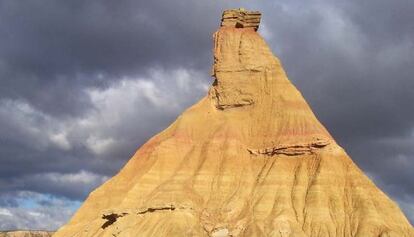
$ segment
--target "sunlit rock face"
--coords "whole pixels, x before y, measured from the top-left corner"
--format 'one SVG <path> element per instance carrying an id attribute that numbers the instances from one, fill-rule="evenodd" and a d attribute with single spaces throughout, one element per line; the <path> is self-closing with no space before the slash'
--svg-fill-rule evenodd
<path id="1" fill-rule="evenodd" d="M 144 144 L 118 174 L 90 194 L 88 198 L 71 220 L 56 233 L 54 237 L 113 236 L 177 236 L 224 237 L 228 236 L 317 237 L 408 237 L 414 236 L 413 229 L 398 207 L 365 176 L 317 119 L 300 93 L 288 79 L 281 65 L 257 31 L 260 20 L 260 13 L 236 9 L 224 12 L 221 26 L 214 35 L 214 61 L 212 70 L 213 82 L 207 96 L 180 115 L 174 123 Z"/>

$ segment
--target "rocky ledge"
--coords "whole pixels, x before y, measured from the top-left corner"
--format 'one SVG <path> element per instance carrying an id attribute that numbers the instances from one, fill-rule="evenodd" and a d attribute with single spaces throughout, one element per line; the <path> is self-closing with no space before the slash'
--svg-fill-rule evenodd
<path id="1" fill-rule="evenodd" d="M 242 8 L 238 8 L 240 9 L 232 9 L 224 11 L 222 17 L 221 26 L 229 26 L 237 28 L 253 28 L 257 30 L 259 26 L 261 17 L 261 13 L 258 11 L 248 11 Z"/>

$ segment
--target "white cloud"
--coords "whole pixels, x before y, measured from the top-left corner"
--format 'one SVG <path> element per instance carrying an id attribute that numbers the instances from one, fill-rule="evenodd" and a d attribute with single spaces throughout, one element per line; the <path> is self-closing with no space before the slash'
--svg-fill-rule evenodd
<path id="1" fill-rule="evenodd" d="M 20 192 L 16 194 L 16 199 L 22 202 L 29 202 L 32 204 L 28 207 L 8 207 L 0 208 L 0 229 L 4 230 L 19 229 L 55 230 L 68 221 L 69 219 L 80 205 L 80 202 L 67 200 L 68 199 L 62 199 L 38 193 L 30 192 Z"/>
<path id="2" fill-rule="evenodd" d="M 82 171 L 71 173 L 45 172 L 43 173 L 22 176 L 11 181 L 11 183 L 26 190 L 29 190 L 47 193 L 53 195 L 63 196 L 71 198 L 79 198 L 87 196 L 88 193 L 109 179 L 108 176 L 99 174 L 84 170 L 80 170 Z M 27 198 L 32 195 L 22 194 L 23 198 Z M 14 199 L 22 199 L 21 197 L 17 197 Z M 24 186 L 19 186 L 19 184 L 24 184 Z"/>
<path id="3" fill-rule="evenodd" d="M 33 211 L 28 211 L 27 214 L 35 217 L 40 217 L 45 215 L 42 213 L 37 212 Z"/>
<path id="4" fill-rule="evenodd" d="M 50 141 L 52 142 L 60 148 L 64 150 L 69 150 L 71 149 L 71 145 L 68 140 L 67 138 L 67 134 L 65 134 L 62 130 L 62 132 L 54 134 L 50 134 L 49 137 Z"/>
<path id="5" fill-rule="evenodd" d="M 2 123 L 0 130 L 3 135 L 7 135 L 11 139 L 17 139 L 20 137 L 24 137 L 28 139 L 24 141 L 27 145 L 37 149 L 44 149 L 47 145 L 47 139 L 42 128 L 40 126 L 44 123 L 48 122 L 47 116 L 35 110 L 28 104 L 24 102 L 17 100 L 4 99 L 0 101 L 0 120 Z"/>
<path id="6" fill-rule="evenodd" d="M 10 217 L 14 215 L 7 209 L 5 208 L 0 208 L 0 215 L 5 216 L 10 216 Z"/>
<path id="7" fill-rule="evenodd" d="M 132 140 L 127 136 L 137 136 L 130 131 L 132 130 L 147 136 L 145 132 L 149 130 L 154 131 L 155 126 L 159 126 L 160 120 L 169 115 L 175 116 L 191 102 L 195 103 L 198 95 L 207 91 L 209 81 L 201 81 L 206 77 L 196 71 L 187 70 L 182 68 L 170 71 L 160 69 L 151 69 L 148 77 L 126 77 L 119 80 L 108 88 L 103 90 L 90 88 L 86 90 L 90 97 L 95 109 L 91 111 L 88 115 L 75 122 L 76 124 L 75 128 L 79 131 L 85 131 L 81 134 L 77 134 L 77 138 L 82 137 L 83 144 L 92 151 L 95 155 L 102 155 L 115 149 L 124 143 Z M 116 134 L 120 131 L 124 133 Z"/>
<path id="8" fill-rule="evenodd" d="M 88 112 L 77 117 L 58 118 L 43 113 L 24 101 L 18 100 L 0 100 L 0 129 L 1 134 L 17 140 L 23 144 L 44 151 L 49 148 L 60 149 L 65 152 L 78 149 L 87 148 L 91 153 L 90 159 L 117 159 L 116 154 L 124 150 L 133 151 L 142 141 L 155 133 L 163 126 L 167 126 L 171 119 L 191 104 L 196 102 L 198 96 L 205 93 L 211 80 L 207 75 L 194 71 L 185 69 L 165 70 L 159 68 L 150 70 L 147 76 L 126 77 L 114 80 L 106 89 L 86 88 L 85 92 L 89 97 L 93 106 Z M 0 229 L 28 228 L 41 229 L 55 229 L 68 220 L 70 216 L 74 211 L 73 202 L 63 199 L 54 199 L 52 204 L 45 206 L 20 205 L 16 207 L 4 207 L 0 209 Z M 81 170 L 71 173 L 47 172 L 36 174 L 31 174 L 14 179 L 17 185 L 24 183 L 35 190 L 43 190 L 48 193 L 72 195 L 83 195 L 108 179 L 110 177 L 86 170 Z M 29 203 L 37 202 L 41 199 L 48 199 L 38 194 L 26 191 L 20 193 L 14 200 L 29 200 Z M 129 157 L 121 157 L 125 160 Z"/>
<path id="9" fill-rule="evenodd" d="M 167 122 L 166 117 L 173 117 L 192 103 L 196 102 L 198 96 L 206 92 L 210 81 L 206 75 L 197 71 L 182 68 L 171 70 L 165 70 L 161 68 L 150 69 L 148 76 L 125 77 L 114 81 L 109 87 L 104 89 L 86 88 L 85 91 L 94 106 L 87 113 L 77 117 L 70 117 L 65 119 L 53 117 L 37 110 L 28 103 L 20 100 L 0 100 L 0 121 L 4 121 L 0 131 L 3 135 L 9 134 L 9 139 L 15 138 L 27 145 L 39 150 L 43 150 L 53 147 L 66 151 L 82 147 L 86 147 L 94 154 L 98 156 L 103 155 L 113 150 L 122 149 L 119 147 L 131 141 L 130 136 L 136 136 L 141 133 L 141 138 L 147 138 L 150 133 L 156 132 L 160 124 Z M 137 134 L 130 133 L 132 128 Z M 6 132 L 1 129 L 8 129 Z"/>
<path id="10" fill-rule="evenodd" d="M 93 106 L 86 114 L 76 117 L 57 118 L 39 111 L 28 103 L 18 100 L 0 100 L 0 121 L 6 126 L 0 126 L 0 132 L 4 135 L 10 135 L 24 144 L 42 150 L 53 148 L 68 151 L 85 148 L 91 150 L 91 159 L 117 159 L 116 154 L 124 150 L 133 151 L 143 140 L 148 138 L 168 123 L 184 109 L 197 101 L 198 97 L 206 92 L 211 80 L 207 74 L 185 69 L 166 70 L 159 68 L 149 70 L 148 76 L 127 77 L 115 80 L 105 89 L 88 88 L 84 90 L 89 97 Z M 53 198 L 51 205 L 35 205 L 12 207 L 5 207 L 0 209 L 0 229 L 28 228 L 41 229 L 55 229 L 67 221 L 74 211 L 78 203 L 62 199 Z M 47 172 L 16 178 L 16 183 L 24 182 L 31 186 L 38 186 L 37 189 L 50 193 L 87 193 L 110 177 L 86 170 L 81 171 L 70 173 Z M 32 192 L 21 192 L 16 200 L 31 200 L 30 203 L 37 202 L 41 199 L 48 199 Z M 41 185 L 48 185 L 44 189 Z"/>
<path id="11" fill-rule="evenodd" d="M 64 174 L 58 173 L 44 173 L 36 175 L 32 178 L 37 179 L 43 179 L 48 181 L 49 183 L 52 182 L 56 184 L 67 185 L 73 184 L 84 185 L 90 185 L 95 186 L 93 185 L 101 183 L 108 179 L 108 177 L 95 174 L 91 172 L 82 170 L 81 172 L 75 173 Z"/>
<path id="12" fill-rule="evenodd" d="M 4 100 L 0 100 L 0 120 L 3 125 L 0 131 L 3 135 L 7 135 L 11 139 L 19 140 L 24 144 L 38 150 L 44 150 L 51 146 L 55 146 L 66 151 L 71 148 L 71 146 L 67 139 L 65 124 L 60 122 L 59 120 L 41 112 L 32 107 L 29 103 L 19 100 L 2 99 Z"/>
<path id="13" fill-rule="evenodd" d="M 101 155 L 105 153 L 106 151 L 110 149 L 110 147 L 116 144 L 116 141 L 111 138 L 101 138 L 91 135 L 86 140 L 86 145 L 91 151 L 97 155 Z"/>

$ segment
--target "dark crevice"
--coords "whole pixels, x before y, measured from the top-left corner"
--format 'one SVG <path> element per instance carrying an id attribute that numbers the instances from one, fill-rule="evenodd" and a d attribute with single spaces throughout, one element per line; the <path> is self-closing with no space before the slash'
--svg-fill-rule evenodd
<path id="1" fill-rule="evenodd" d="M 112 213 L 108 214 L 103 214 L 101 218 L 107 221 L 101 226 L 102 229 L 106 229 L 109 226 L 116 222 L 118 218 L 119 218 L 129 214 L 127 213 L 123 213 L 119 214 L 115 213 Z M 158 207 L 151 207 L 137 213 L 137 214 L 141 214 L 152 213 L 156 211 L 165 211 L 170 210 L 168 211 L 173 211 L 177 208 L 175 206 L 171 205 L 172 206 Z"/>
<path id="2" fill-rule="evenodd" d="M 104 229 L 116 222 L 118 218 L 122 217 L 128 214 L 126 213 L 119 214 L 113 213 L 110 214 L 104 215 L 103 214 L 102 219 L 108 220 L 100 227 L 103 229 Z"/>
<path id="3" fill-rule="evenodd" d="M 176 209 L 174 206 L 169 206 L 171 207 L 158 207 L 148 208 L 145 210 L 137 213 L 140 214 L 151 213 L 157 211 L 163 211 L 168 210 L 172 211 Z"/>
<path id="4" fill-rule="evenodd" d="M 277 146 L 273 147 L 266 148 L 260 149 L 253 149 L 247 148 L 248 152 L 253 155 L 263 155 L 272 156 L 280 154 L 283 154 L 289 156 L 295 156 L 307 154 L 313 154 L 318 149 L 320 149 L 330 144 L 329 140 L 322 139 L 318 139 L 318 140 L 310 143 L 296 144 L 281 144 Z"/>

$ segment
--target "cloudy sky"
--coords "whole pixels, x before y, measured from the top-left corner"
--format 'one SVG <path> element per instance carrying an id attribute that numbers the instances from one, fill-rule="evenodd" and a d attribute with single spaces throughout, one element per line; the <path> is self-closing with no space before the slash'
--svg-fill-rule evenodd
<path id="1" fill-rule="evenodd" d="M 140 145 L 170 124 L 184 109 L 204 96 L 212 81 L 209 75 L 212 59 L 212 34 L 218 27 L 222 9 L 240 7 L 261 11 L 264 15 L 260 31 L 284 65 L 290 78 L 302 92 L 320 119 L 361 168 L 374 180 L 376 184 L 397 202 L 413 223 L 414 216 L 414 0 L 365 0 L 265 1 L 249 1 L 151 0 L 124 0 L 120 1 L 102 0 L 36 0 L 28 1 L 0 0 L 0 230 L 21 228 L 53 230 L 66 222 L 91 190 L 116 173 Z"/>

